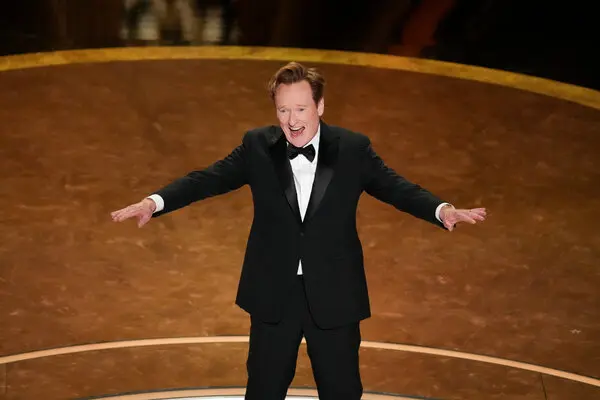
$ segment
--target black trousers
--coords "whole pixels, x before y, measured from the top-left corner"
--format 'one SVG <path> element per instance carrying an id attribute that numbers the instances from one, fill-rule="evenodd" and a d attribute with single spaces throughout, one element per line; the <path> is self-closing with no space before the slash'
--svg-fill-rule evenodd
<path id="1" fill-rule="evenodd" d="M 360 400 L 363 390 L 359 369 L 359 349 L 361 338 L 359 322 L 347 326 L 325 330 L 318 327 L 312 319 L 306 298 L 303 278 L 299 276 L 293 288 L 284 318 L 276 324 L 266 323 L 251 317 L 250 342 L 247 363 L 248 379 L 245 400 L 284 400 L 288 389 L 295 375 L 298 351 L 303 335 L 306 340 L 307 348 L 320 400 Z"/>

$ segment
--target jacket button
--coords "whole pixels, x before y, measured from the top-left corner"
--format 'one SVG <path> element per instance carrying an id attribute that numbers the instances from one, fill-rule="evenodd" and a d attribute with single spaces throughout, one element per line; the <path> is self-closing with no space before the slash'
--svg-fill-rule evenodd
<path id="1" fill-rule="evenodd" d="M 304 237 L 304 232 L 300 232 L 300 236 L 303 237 Z"/>

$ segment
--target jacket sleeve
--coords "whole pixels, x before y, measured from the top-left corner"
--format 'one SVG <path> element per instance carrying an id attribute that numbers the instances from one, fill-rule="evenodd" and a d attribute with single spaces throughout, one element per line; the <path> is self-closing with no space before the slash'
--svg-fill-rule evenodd
<path id="1" fill-rule="evenodd" d="M 248 183 L 247 171 L 248 145 L 246 139 L 243 142 L 224 158 L 216 162 L 202 170 L 193 171 L 153 193 L 162 197 L 164 201 L 164 209 L 152 215 L 157 217 L 163 214 L 174 211 L 195 202 L 211 197 L 227 193 L 238 189 Z"/>
<path id="2" fill-rule="evenodd" d="M 367 140 L 362 156 L 362 176 L 363 188 L 368 194 L 381 201 L 391 205 L 397 209 L 441 227 L 445 229 L 442 223 L 436 218 L 435 213 L 436 209 L 443 201 L 417 184 L 411 182 L 399 175 L 391 168 L 386 165 L 373 149 L 371 143 Z"/>

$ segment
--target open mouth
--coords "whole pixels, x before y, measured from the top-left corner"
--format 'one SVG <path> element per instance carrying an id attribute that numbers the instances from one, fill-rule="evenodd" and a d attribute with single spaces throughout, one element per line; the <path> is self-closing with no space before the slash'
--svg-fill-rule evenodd
<path id="1" fill-rule="evenodd" d="M 305 128 L 303 127 L 294 128 L 290 127 L 291 136 L 294 137 L 294 138 L 299 136 L 303 133 Z"/>

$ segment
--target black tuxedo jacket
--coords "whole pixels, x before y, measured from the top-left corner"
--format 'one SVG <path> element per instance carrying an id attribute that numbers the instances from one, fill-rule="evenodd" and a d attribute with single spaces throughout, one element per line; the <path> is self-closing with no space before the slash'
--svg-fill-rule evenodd
<path id="1" fill-rule="evenodd" d="M 286 151 L 286 140 L 281 128 L 274 126 L 265 127 L 246 132 L 241 144 L 226 157 L 203 170 L 192 172 L 155 192 L 164 198 L 165 208 L 153 217 L 173 211 L 196 201 L 235 190 L 246 184 L 250 185 L 254 206 L 254 217 L 249 236 L 235 303 L 253 316 L 267 322 L 276 322 L 280 319 L 301 258 L 307 295 L 312 315 L 317 325 L 323 328 L 330 328 L 362 320 L 370 316 L 370 307 L 363 263 L 363 253 L 356 226 L 356 214 L 359 198 L 363 191 L 403 211 L 443 228 L 442 224 L 435 218 L 435 209 L 443 201 L 419 186 L 406 180 L 387 167 L 374 151 L 367 136 L 321 122 L 321 135 L 315 179 L 308 207 L 302 222 L 291 168 Z"/>

